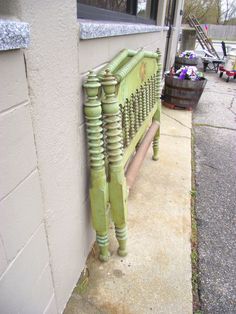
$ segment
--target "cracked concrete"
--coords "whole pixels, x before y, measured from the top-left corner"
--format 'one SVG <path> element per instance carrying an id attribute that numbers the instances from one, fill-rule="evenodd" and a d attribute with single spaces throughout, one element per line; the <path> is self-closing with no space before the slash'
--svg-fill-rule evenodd
<path id="1" fill-rule="evenodd" d="M 189 126 L 179 120 L 181 116 L 182 117 L 185 115 L 180 115 L 180 112 L 182 111 L 177 112 L 179 111 L 174 111 L 178 113 L 177 114 L 173 114 L 172 111 L 168 113 L 164 111 L 163 110 L 162 115 L 163 115 L 171 119 L 172 119 L 183 126 L 190 130 L 191 130 L 191 127 L 193 126 Z M 177 117 L 174 117 L 175 116 Z"/>
<path id="2" fill-rule="evenodd" d="M 207 83 L 206 87 L 200 101 L 200 106 L 198 106 L 194 116 L 195 116 L 194 123 L 202 124 L 206 124 L 207 126 L 224 127 L 222 128 L 236 129 L 235 116 L 232 112 L 236 112 L 236 100 L 235 102 L 236 94 L 236 81 L 232 79 L 227 84 L 224 78 L 220 79 L 215 73 L 210 73 L 209 79 Z"/>
<path id="3" fill-rule="evenodd" d="M 204 123 L 193 123 L 193 126 L 198 127 L 207 127 L 219 129 L 223 129 L 227 130 L 236 131 L 236 128 L 223 127 L 223 126 L 212 125 Z"/>
<path id="4" fill-rule="evenodd" d="M 151 161 L 152 149 L 149 150 L 134 186 L 129 195 L 128 210 L 128 257 L 122 258 L 116 255 L 117 245 L 112 227 L 110 231 L 111 237 L 110 249 L 111 257 L 108 263 L 103 264 L 98 261 L 97 255 L 91 254 L 87 262 L 90 275 L 88 289 L 84 294 L 80 295 L 75 289 L 67 305 L 64 314 L 136 314 L 144 313 L 167 314 L 192 314 L 191 261 L 190 257 L 191 251 L 190 237 L 191 233 L 190 199 L 191 179 L 191 112 L 181 111 L 173 111 L 163 107 L 161 128 L 160 157 L 157 162 Z"/>
<path id="5" fill-rule="evenodd" d="M 236 84 L 235 80 L 231 80 L 227 84 L 224 78 L 220 79 L 215 73 L 207 73 L 209 81 L 197 109 L 193 114 L 194 120 L 196 169 L 196 188 L 197 192 L 196 205 L 199 247 L 200 295 L 203 313 L 223 314 L 221 313 L 236 314 L 236 251 L 235 247 L 236 231 L 236 143 L 236 119 L 235 115 L 236 111 Z"/>
<path id="6" fill-rule="evenodd" d="M 236 100 L 235 96 L 234 96 L 231 101 L 230 105 L 228 109 L 235 115 L 236 115 L 236 113 L 233 109 L 235 100 Z"/>

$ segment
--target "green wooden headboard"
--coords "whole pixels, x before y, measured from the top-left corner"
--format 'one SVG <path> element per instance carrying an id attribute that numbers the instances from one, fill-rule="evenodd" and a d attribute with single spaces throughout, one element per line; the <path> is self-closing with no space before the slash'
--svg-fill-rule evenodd
<path id="1" fill-rule="evenodd" d="M 160 53 L 141 50 L 136 51 L 124 49 L 108 64 L 99 73 L 89 72 L 87 80 L 84 84 L 87 97 L 85 104 L 86 127 L 90 161 L 90 200 L 93 226 L 96 231 L 96 239 L 100 249 L 100 261 L 107 261 L 109 257 L 109 248 L 108 230 L 110 211 L 115 225 L 116 235 L 119 245 L 118 254 L 124 257 L 127 253 L 126 245 L 127 239 L 127 204 L 128 192 L 132 185 L 135 177 L 151 141 L 153 142 L 153 159 L 158 160 L 158 147 L 160 132 L 160 114 L 161 110 L 160 99 L 161 71 Z"/>

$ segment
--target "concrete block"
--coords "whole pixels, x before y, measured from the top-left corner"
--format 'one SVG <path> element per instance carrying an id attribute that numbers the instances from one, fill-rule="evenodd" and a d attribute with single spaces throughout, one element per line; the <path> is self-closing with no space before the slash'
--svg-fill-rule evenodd
<path id="1" fill-rule="evenodd" d="M 111 38 L 99 38 L 101 39 L 85 40 L 80 40 L 79 45 L 78 55 L 79 61 L 79 71 L 81 74 L 86 72 L 98 66 L 103 63 L 109 61 L 109 57 L 108 52 L 109 41 L 111 41 Z"/>
<path id="2" fill-rule="evenodd" d="M 122 50 L 126 48 L 136 50 L 140 48 L 143 48 L 151 43 L 160 39 L 162 34 L 161 32 L 156 32 L 154 33 L 145 33 L 132 35 L 112 37 L 109 41 L 109 53 L 108 58 L 109 56 L 109 61 L 114 58 L 116 54 L 117 54 Z M 156 49 L 158 47 L 155 47 L 155 51 Z"/>
<path id="3" fill-rule="evenodd" d="M 156 50 L 161 42 L 162 32 L 157 32 L 153 33 L 146 33 L 129 35 L 123 36 L 119 36 L 107 38 L 103 38 L 88 40 L 80 40 L 79 49 L 79 70 L 81 74 L 99 66 L 104 63 L 111 61 L 120 51 L 126 48 L 135 50 L 139 48 L 142 48 L 155 42 L 157 43 L 154 50 Z"/>
<path id="4" fill-rule="evenodd" d="M 31 119 L 29 110 L 27 106 L 22 106 L 14 110 L 0 115 L 0 141 L 1 145 L 0 166 L 0 184 L 1 188 L 0 195 L 0 199 L 2 198 L 18 185 L 36 166 L 36 158 Z"/>
<path id="5" fill-rule="evenodd" d="M 28 301 L 25 305 L 21 310 L 20 312 L 26 314 L 42 314 L 50 301 L 54 292 L 51 277 L 50 265 L 47 265 L 33 287 L 32 288 L 30 295 L 28 297 Z M 47 312 L 51 314 L 54 312 Z M 53 310 L 53 305 L 52 308 Z"/>
<path id="6" fill-rule="evenodd" d="M 0 85 L 1 89 L 0 96 L 0 111 L 2 111 L 28 100 L 28 88 L 26 79 L 25 66 L 23 54 L 22 50 L 17 49 L 19 50 L 15 50 L 3 52 L 0 53 L 0 67 L 1 71 L 0 80 Z"/>
<path id="7" fill-rule="evenodd" d="M 186 50 L 195 50 L 196 40 L 196 30 L 192 28 L 183 28 L 182 30 L 182 34 L 181 45 L 180 52 L 182 52 Z"/>
<path id="8" fill-rule="evenodd" d="M 85 204 L 80 204 L 79 208 L 77 208 L 77 212 L 72 215 L 63 215 L 55 221 L 55 217 L 50 217 L 47 221 L 47 228 L 50 239 L 50 253 L 52 260 L 55 288 L 58 304 L 58 311 L 62 312 L 78 280 L 92 246 L 95 239 L 91 226 L 90 216 L 88 202 L 83 203 Z"/>
<path id="9" fill-rule="evenodd" d="M 156 51 L 157 49 L 158 48 L 159 48 L 163 55 L 163 51 L 162 48 L 163 48 L 159 41 L 155 40 L 151 42 L 143 48 L 146 50 L 152 51 Z"/>
<path id="10" fill-rule="evenodd" d="M 38 229 L 24 248 L 6 270 L 0 280 L 0 305 L 1 313 L 7 314 L 20 313 L 24 313 L 20 311 L 30 305 L 31 301 L 30 296 L 32 297 L 32 293 L 36 293 L 37 289 L 36 286 L 40 285 L 40 281 L 44 282 L 43 274 L 49 262 L 48 251 L 44 227 L 43 223 Z M 45 285 L 39 290 L 41 290 L 37 297 L 39 304 L 43 299 L 42 295 L 46 292 L 42 291 L 45 290 L 50 289 L 50 294 L 49 298 L 51 297 L 52 293 L 50 285 Z M 33 311 L 30 313 L 37 313 L 39 312 Z M 49 301 L 48 299 L 44 307 L 44 308 Z M 35 304 L 35 308 L 37 308 L 38 304 Z M 47 276 L 51 276 L 49 272 Z"/>
<path id="11" fill-rule="evenodd" d="M 0 202 L 0 231 L 6 251 L 6 255 L 9 262 L 15 257 L 17 253 L 25 244 L 30 237 L 35 231 L 42 221 L 43 217 L 41 195 L 38 175 L 38 171 L 35 171 L 9 195 L 5 199 Z"/>
<path id="12" fill-rule="evenodd" d="M 0 277 L 2 273 L 3 273 L 7 266 L 7 260 L 3 244 L 1 238 L 0 239 Z"/>
<path id="13" fill-rule="evenodd" d="M 55 297 L 54 294 L 50 301 L 43 313 L 44 314 L 56 314 L 58 313 L 56 305 Z"/>

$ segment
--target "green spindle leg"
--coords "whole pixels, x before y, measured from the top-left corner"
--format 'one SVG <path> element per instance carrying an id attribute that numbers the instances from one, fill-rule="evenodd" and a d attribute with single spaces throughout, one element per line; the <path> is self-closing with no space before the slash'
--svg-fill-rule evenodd
<path id="1" fill-rule="evenodd" d="M 92 212 L 92 220 L 93 226 L 96 231 L 96 240 L 99 247 L 99 257 L 100 261 L 104 262 L 108 261 L 110 256 L 109 249 L 108 228 L 109 224 L 109 218 L 108 195 L 108 186 L 104 170 L 99 173 L 98 171 L 92 171 L 91 178 L 90 196 L 90 200 Z"/>
<path id="2" fill-rule="evenodd" d="M 86 127 L 88 144 L 90 163 L 90 202 L 92 214 L 92 220 L 93 226 L 96 231 L 98 245 L 100 249 L 100 253 L 99 257 L 101 261 L 107 261 L 109 257 L 108 244 L 108 225 L 109 221 L 108 214 L 108 185 L 105 172 L 104 151 L 102 124 L 101 116 L 102 110 L 101 103 L 98 97 L 99 88 L 101 86 L 94 72 L 90 72 L 84 86 L 86 91 L 87 99 L 84 106 L 86 121 Z"/>
<path id="3" fill-rule="evenodd" d="M 159 145 L 160 133 L 160 128 L 159 128 L 153 140 L 153 155 L 152 159 L 156 161 L 158 160 Z"/>
<path id="4" fill-rule="evenodd" d="M 130 101 L 126 100 L 124 106 L 124 126 L 125 142 L 125 147 L 127 147 L 130 143 L 130 125 L 129 120 L 130 122 L 129 109 L 129 102 Z"/>
<path id="5" fill-rule="evenodd" d="M 135 134 L 135 123 L 134 108 L 134 97 L 132 94 L 130 103 L 129 107 L 130 113 L 130 122 L 129 120 L 130 126 L 130 136 L 132 140 Z"/>
<path id="6" fill-rule="evenodd" d="M 125 179 L 123 166 L 116 167 L 118 168 L 113 168 L 110 172 L 111 177 L 110 178 L 109 187 L 111 207 L 112 217 L 115 225 L 116 237 L 119 244 L 118 253 L 121 256 L 127 256 L 126 242 L 127 243 L 127 199 L 128 195 L 127 194 L 126 179 Z"/>
<path id="7" fill-rule="evenodd" d="M 107 144 L 108 163 L 109 165 L 108 169 L 109 183 L 109 198 L 111 207 L 111 211 L 116 230 L 116 236 L 119 244 L 118 253 L 119 255 L 124 256 L 127 254 L 126 247 L 127 235 L 126 231 L 127 211 L 127 191 L 126 182 L 122 160 L 123 153 L 121 147 L 122 128 L 119 113 L 119 107 L 115 93 L 117 82 L 108 70 L 107 70 L 102 82 L 102 88 L 103 86 L 105 96 L 102 101 L 102 108 L 105 121 L 105 125 Z"/>
<path id="8" fill-rule="evenodd" d="M 154 161 L 158 160 L 159 145 L 160 133 L 160 125 L 157 131 L 153 140 L 153 157 L 152 157 Z M 160 119 L 161 111 L 160 100 L 158 103 L 158 106 L 153 118 L 154 121 L 158 121 L 160 124 Z"/>
<path id="9" fill-rule="evenodd" d="M 134 106 L 135 114 L 135 131 L 136 133 L 139 129 L 140 125 L 139 122 L 140 124 L 139 119 L 139 102 L 138 104 L 139 100 L 139 93 L 138 89 L 136 89 L 135 96 L 135 108 Z"/>
<path id="10" fill-rule="evenodd" d="M 97 233 L 96 234 L 96 240 L 99 246 L 100 252 L 99 257 L 100 261 L 105 262 L 107 262 L 109 260 L 110 254 L 108 248 L 109 242 L 108 235 L 107 233 L 102 235 Z"/>
<path id="11" fill-rule="evenodd" d="M 161 81 L 162 69 L 162 65 L 160 61 L 161 59 L 161 54 L 159 53 L 157 65 L 158 65 L 158 68 L 157 73 L 155 77 L 155 100 L 157 103 L 157 109 L 152 120 L 157 121 L 160 123 L 161 109 L 160 94 L 161 96 Z M 160 125 L 153 140 L 153 160 L 158 160 L 159 145 L 160 133 Z"/>
<path id="12" fill-rule="evenodd" d="M 118 241 L 119 244 L 118 253 L 119 256 L 123 257 L 127 255 L 127 230 L 126 226 L 122 226 L 124 227 L 115 227 L 116 237 Z"/>

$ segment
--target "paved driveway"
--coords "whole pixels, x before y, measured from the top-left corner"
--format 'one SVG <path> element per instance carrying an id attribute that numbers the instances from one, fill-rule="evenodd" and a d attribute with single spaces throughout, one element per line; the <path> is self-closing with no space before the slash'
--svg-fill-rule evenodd
<path id="1" fill-rule="evenodd" d="M 226 84 L 225 79 L 221 79 L 214 73 L 207 74 L 209 80 L 199 105 L 193 116 L 194 128 L 196 143 L 195 147 L 196 169 L 196 182 L 197 196 L 196 205 L 199 240 L 200 296 L 204 313 L 220 314 L 224 313 L 231 314 L 236 313 L 236 202 L 236 80 L 231 80 Z"/>

